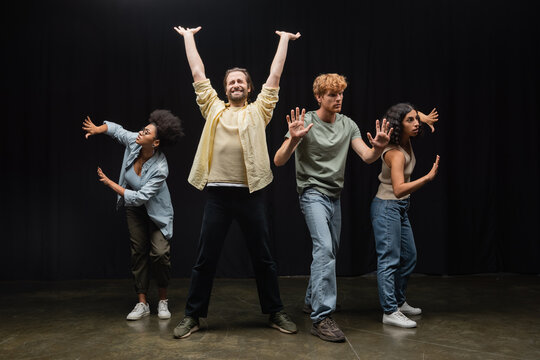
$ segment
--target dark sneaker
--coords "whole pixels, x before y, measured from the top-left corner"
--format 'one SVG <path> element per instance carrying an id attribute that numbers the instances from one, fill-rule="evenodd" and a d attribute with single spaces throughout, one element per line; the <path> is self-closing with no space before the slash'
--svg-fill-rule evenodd
<path id="1" fill-rule="evenodd" d="M 292 334 L 297 333 L 297 326 L 284 311 L 279 311 L 281 312 L 272 313 L 269 318 L 269 325 L 274 328 L 278 329 L 281 332 L 288 334 Z"/>
<path id="2" fill-rule="evenodd" d="M 189 316 L 185 316 L 181 322 L 175 327 L 174 332 L 174 337 L 180 339 L 185 338 L 189 336 L 194 332 L 198 331 L 199 329 L 199 321 Z"/>
<path id="3" fill-rule="evenodd" d="M 310 314 L 314 311 L 313 310 L 310 304 L 304 304 L 302 310 L 305 314 Z M 334 312 L 338 312 L 341 311 L 341 306 L 340 304 L 336 304 L 336 308 L 335 308 Z"/>
<path id="4" fill-rule="evenodd" d="M 324 340 L 332 342 L 341 342 L 345 341 L 345 336 L 343 332 L 339 328 L 337 324 L 330 316 L 317 323 L 314 323 L 311 329 L 311 333 L 316 336 Z"/>
<path id="5" fill-rule="evenodd" d="M 313 311 L 313 310 L 310 304 L 305 304 L 305 302 L 302 309 L 303 313 L 307 314 L 311 314 Z"/>

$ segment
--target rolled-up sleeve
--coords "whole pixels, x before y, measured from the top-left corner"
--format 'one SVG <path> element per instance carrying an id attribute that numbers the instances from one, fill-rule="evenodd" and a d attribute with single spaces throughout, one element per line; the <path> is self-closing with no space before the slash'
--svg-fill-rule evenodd
<path id="1" fill-rule="evenodd" d="M 206 119 L 208 119 L 210 113 L 216 104 L 223 101 L 219 99 L 217 92 L 212 87 L 209 79 L 205 79 L 205 80 L 193 83 L 193 84 L 197 98 L 196 99 L 197 103 L 199 106 L 202 116 Z"/>
<path id="2" fill-rule="evenodd" d="M 167 173 L 163 171 L 155 171 L 155 172 L 141 189 L 137 191 L 125 189 L 124 196 L 124 201 L 126 206 L 140 206 L 144 204 L 155 195 L 156 195 L 165 181 L 167 177 Z"/>
<path id="3" fill-rule="evenodd" d="M 264 121 L 266 126 L 269 123 L 272 117 L 274 108 L 279 99 L 278 92 L 279 94 L 279 88 L 271 88 L 264 85 L 263 86 L 262 90 L 259 94 L 255 103 L 256 108 L 259 115 Z"/>

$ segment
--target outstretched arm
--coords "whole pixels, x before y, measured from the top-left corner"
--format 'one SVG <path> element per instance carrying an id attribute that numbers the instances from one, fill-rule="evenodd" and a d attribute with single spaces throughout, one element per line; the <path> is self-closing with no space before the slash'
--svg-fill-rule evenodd
<path id="1" fill-rule="evenodd" d="M 266 81 L 265 85 L 271 88 L 275 88 L 279 87 L 280 78 L 282 73 L 287 53 L 288 47 L 288 42 L 291 40 L 296 40 L 301 36 L 299 32 L 295 34 L 290 33 L 282 31 L 276 31 L 276 34 L 280 36 L 280 39 L 275 56 L 271 65 L 269 77 Z"/>
<path id="2" fill-rule="evenodd" d="M 379 120 L 376 120 L 376 136 L 374 139 L 368 131 L 367 136 L 370 143 L 373 147 L 369 148 L 364 142 L 361 137 L 356 138 L 351 141 L 351 145 L 353 149 L 362 159 L 366 163 L 370 164 L 377 160 L 380 156 L 385 147 L 389 143 L 390 136 L 393 130 L 392 128 L 388 129 L 389 126 L 385 119 L 383 119 L 382 126 L 379 126 Z"/>
<path id="3" fill-rule="evenodd" d="M 204 65 L 200 56 L 197 50 L 195 41 L 194 36 L 201 28 L 200 26 L 196 28 L 184 28 L 180 26 L 174 27 L 174 28 L 184 39 L 186 54 L 193 78 L 195 82 L 201 81 L 206 79 Z"/>
<path id="4" fill-rule="evenodd" d="M 83 121 L 83 125 L 82 129 L 86 132 L 85 136 L 87 140 L 89 136 L 90 136 L 98 134 L 105 133 L 108 129 L 107 123 L 99 126 L 96 126 L 91 120 L 89 116 L 87 116 L 87 118 Z"/>
<path id="5" fill-rule="evenodd" d="M 291 116 L 287 115 L 286 118 L 288 125 L 290 137 L 285 140 L 280 148 L 276 153 L 274 158 L 274 162 L 276 166 L 281 166 L 285 164 L 289 159 L 301 140 L 309 131 L 314 124 L 309 124 L 307 128 L 304 125 L 305 109 L 300 113 L 298 106 L 296 109 L 296 116 L 294 110 L 291 110 Z"/>

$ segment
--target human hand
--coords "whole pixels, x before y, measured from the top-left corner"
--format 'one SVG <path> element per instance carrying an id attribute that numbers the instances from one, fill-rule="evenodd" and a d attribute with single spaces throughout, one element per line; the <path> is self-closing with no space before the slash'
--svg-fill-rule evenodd
<path id="1" fill-rule="evenodd" d="M 434 163 L 432 168 L 428 174 L 427 173 L 426 177 L 428 181 L 432 181 L 435 177 L 437 175 L 439 163 L 440 158 L 439 154 L 438 156 L 437 154 L 435 163 Z"/>
<path id="2" fill-rule="evenodd" d="M 374 139 L 368 131 L 367 135 L 368 139 L 372 146 L 379 149 L 383 149 L 389 142 L 390 138 L 393 128 L 389 128 L 389 123 L 384 118 L 381 127 L 378 118 L 376 121 L 376 135 Z"/>
<path id="3" fill-rule="evenodd" d="M 87 140 L 89 136 L 97 134 L 100 134 L 101 132 L 98 126 L 95 125 L 91 120 L 89 116 L 88 115 L 84 121 L 83 120 L 83 125 L 82 129 L 86 132 L 85 137 Z"/>
<path id="4" fill-rule="evenodd" d="M 173 28 L 176 30 L 180 35 L 184 37 L 187 35 L 192 35 L 196 34 L 200 29 L 201 31 L 201 26 L 199 26 L 196 28 L 186 28 L 179 26 Z"/>
<path id="5" fill-rule="evenodd" d="M 298 32 L 295 34 L 283 31 L 275 31 L 275 33 L 281 37 L 285 37 L 289 40 L 295 40 L 297 39 L 302 35 Z"/>
<path id="6" fill-rule="evenodd" d="M 288 123 L 289 132 L 292 138 L 296 138 L 297 139 L 301 138 L 307 134 L 313 125 L 313 123 L 308 125 L 308 127 L 304 126 L 305 109 L 302 109 L 301 114 L 298 107 L 296 107 L 296 114 L 294 110 L 291 110 L 291 115 L 286 115 L 286 119 Z"/>
<path id="7" fill-rule="evenodd" d="M 103 183 L 104 185 L 108 186 L 110 181 L 110 179 L 105 175 L 100 167 L 97 168 L 97 172 L 99 179 L 99 181 Z"/>
<path id="8" fill-rule="evenodd" d="M 419 117 L 421 122 L 425 123 L 431 128 L 432 134 L 435 130 L 434 126 L 433 124 L 438 121 L 438 113 L 435 107 L 428 115 L 422 114 L 424 113 L 419 112 Z"/>

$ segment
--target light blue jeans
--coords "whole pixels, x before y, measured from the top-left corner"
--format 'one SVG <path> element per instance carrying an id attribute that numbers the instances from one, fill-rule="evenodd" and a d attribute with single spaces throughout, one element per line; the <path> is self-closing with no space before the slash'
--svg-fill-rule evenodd
<path id="1" fill-rule="evenodd" d="M 310 232 L 313 244 L 312 255 L 311 273 L 305 299 L 305 304 L 310 304 L 313 310 L 310 317 L 314 323 L 318 322 L 329 316 L 335 310 L 337 294 L 336 271 L 336 257 L 339 247 L 341 224 L 341 212 L 340 199 L 327 196 L 312 188 L 308 188 L 299 196 L 300 207 L 304 215 L 306 223 Z"/>
<path id="2" fill-rule="evenodd" d="M 377 274 L 379 297 L 383 310 L 387 315 L 395 312 L 406 300 L 405 296 L 408 280 L 416 264 L 417 257 L 413 234 L 407 213 L 410 203 L 410 198 L 402 200 L 383 200 L 375 197 L 371 205 L 371 217 L 375 240 L 377 256 Z"/>

